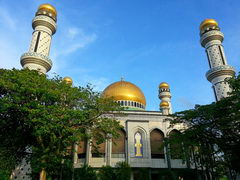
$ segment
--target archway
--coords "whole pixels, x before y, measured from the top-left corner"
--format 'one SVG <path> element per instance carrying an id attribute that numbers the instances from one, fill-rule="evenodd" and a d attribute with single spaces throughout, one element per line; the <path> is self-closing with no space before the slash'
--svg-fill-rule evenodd
<path id="1" fill-rule="evenodd" d="M 93 138 L 92 141 L 92 145 L 91 149 L 92 157 L 105 157 L 106 141 L 101 142 L 98 140 Z"/>
<path id="2" fill-rule="evenodd" d="M 126 138 L 126 134 L 124 130 L 119 130 L 118 133 L 119 133 L 119 137 L 115 138 L 112 139 L 112 158 L 125 158 L 125 148 Z"/>
<path id="3" fill-rule="evenodd" d="M 164 136 L 163 132 L 157 129 L 155 129 L 151 131 L 150 135 L 151 151 L 151 158 L 156 158 L 161 159 L 159 158 L 164 158 L 164 146 L 163 148 L 164 140 Z"/>
<path id="4" fill-rule="evenodd" d="M 169 139 L 170 149 L 171 159 L 182 159 L 183 151 L 183 147 L 181 142 L 178 142 L 180 141 L 176 138 L 181 134 L 178 130 L 175 129 L 173 130 L 169 133 Z"/>

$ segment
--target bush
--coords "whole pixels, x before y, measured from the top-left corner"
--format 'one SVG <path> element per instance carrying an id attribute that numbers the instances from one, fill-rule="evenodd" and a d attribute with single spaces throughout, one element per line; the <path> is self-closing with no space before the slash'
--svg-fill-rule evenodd
<path id="1" fill-rule="evenodd" d="M 113 168 L 110 166 L 103 166 L 103 167 L 99 169 L 99 173 L 98 176 L 99 174 L 99 179 L 102 180 L 116 180 L 116 176 L 114 168 Z"/>
<path id="2" fill-rule="evenodd" d="M 92 167 L 87 165 L 83 165 L 82 168 L 78 168 L 74 170 L 74 180 L 97 180 L 97 176 L 96 172 Z"/>
<path id="3" fill-rule="evenodd" d="M 116 166 L 117 167 L 116 170 L 116 174 L 117 180 L 130 180 L 131 178 L 131 169 L 130 165 L 126 162 L 118 162 Z"/>

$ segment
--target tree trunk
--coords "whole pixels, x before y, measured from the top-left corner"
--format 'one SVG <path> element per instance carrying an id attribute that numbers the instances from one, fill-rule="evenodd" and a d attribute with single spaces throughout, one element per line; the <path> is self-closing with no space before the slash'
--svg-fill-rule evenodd
<path id="1" fill-rule="evenodd" d="M 46 172 L 44 168 L 43 168 L 40 173 L 40 179 L 38 180 L 46 180 Z"/>

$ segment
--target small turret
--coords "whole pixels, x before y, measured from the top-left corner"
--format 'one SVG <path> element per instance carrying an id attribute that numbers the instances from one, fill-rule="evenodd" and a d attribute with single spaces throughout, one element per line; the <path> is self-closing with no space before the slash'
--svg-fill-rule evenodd
<path id="1" fill-rule="evenodd" d="M 161 112 L 164 107 L 166 107 L 166 103 L 168 104 L 168 108 L 167 109 L 168 113 L 166 114 L 172 114 L 171 98 L 170 88 L 168 84 L 169 83 L 163 82 L 159 85 L 159 99 L 161 100 L 160 107 Z M 161 105 L 163 105 L 163 108 L 162 107 Z"/>
<path id="2" fill-rule="evenodd" d="M 169 108 L 170 110 L 169 105 L 170 104 L 166 101 L 162 101 L 160 104 L 160 110 L 161 110 L 163 115 L 168 115 L 169 113 Z"/>
<path id="3" fill-rule="evenodd" d="M 73 83 L 73 82 L 72 78 L 68 77 L 64 77 L 63 79 L 64 83 L 65 81 L 67 85 L 68 84 L 72 85 Z"/>

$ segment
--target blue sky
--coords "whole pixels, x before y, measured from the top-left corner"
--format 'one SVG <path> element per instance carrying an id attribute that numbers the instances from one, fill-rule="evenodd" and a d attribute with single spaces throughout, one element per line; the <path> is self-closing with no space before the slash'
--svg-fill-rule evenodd
<path id="1" fill-rule="evenodd" d="M 199 26 L 202 20 L 209 18 L 213 18 L 217 20 L 221 29 L 225 36 L 224 45 L 228 63 L 233 66 L 239 71 L 240 63 L 240 0 L 234 0 L 157 0 L 66 0 L 0 0 L 0 68 L 21 68 L 19 60 L 22 53 L 27 52 L 30 44 L 32 31 L 31 21 L 39 5 L 43 3 L 50 3 L 55 6 L 58 12 L 58 29 L 53 38 L 50 57 L 53 61 L 53 68 L 49 73 L 50 77 L 55 73 L 61 76 L 72 76 L 75 85 L 85 85 L 89 83 L 93 84 L 96 90 L 101 91 L 108 85 L 123 78 L 139 86 L 145 94 L 147 102 L 147 110 L 159 110 L 158 87 L 159 83 L 165 81 L 169 83 L 172 94 L 173 111 L 178 111 L 193 108 L 195 104 L 207 104 L 213 102 L 214 98 L 210 83 L 205 79 L 205 73 L 209 68 L 205 52 L 199 42 Z"/>

